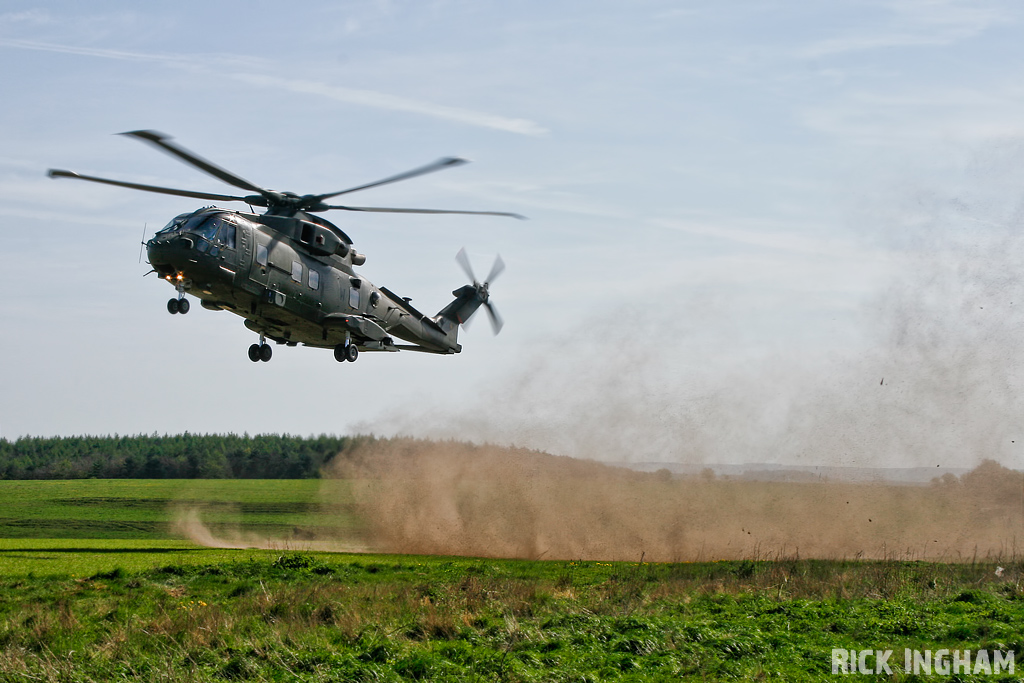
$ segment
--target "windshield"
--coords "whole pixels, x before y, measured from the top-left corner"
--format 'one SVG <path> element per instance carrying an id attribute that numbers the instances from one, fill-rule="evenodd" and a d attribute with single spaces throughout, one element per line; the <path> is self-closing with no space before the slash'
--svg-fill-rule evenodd
<path id="1" fill-rule="evenodd" d="M 205 210 L 177 216 L 161 230 L 156 234 L 167 234 L 179 232 L 187 232 L 210 241 L 217 241 L 225 247 L 231 249 L 235 249 L 237 227 L 236 223 L 239 219 L 233 215 Z"/>
<path id="2" fill-rule="evenodd" d="M 193 214 L 190 213 L 186 213 L 177 216 L 169 222 L 166 226 L 155 234 L 162 234 L 174 232 L 180 230 L 186 219 Z"/>

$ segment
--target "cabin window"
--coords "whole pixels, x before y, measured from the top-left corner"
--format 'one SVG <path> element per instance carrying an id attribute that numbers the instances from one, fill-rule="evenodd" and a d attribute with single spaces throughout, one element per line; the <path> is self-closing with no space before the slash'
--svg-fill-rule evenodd
<path id="1" fill-rule="evenodd" d="M 297 261 L 293 261 L 291 270 L 291 274 L 292 280 L 298 283 L 302 282 L 303 267 L 301 262 Z"/>
<path id="2" fill-rule="evenodd" d="M 236 227 L 234 223 L 224 220 L 221 224 L 218 234 L 218 238 L 225 248 L 231 249 L 235 249 L 236 243 Z"/>
<path id="3" fill-rule="evenodd" d="M 354 309 L 358 309 L 360 296 L 359 295 L 359 290 L 355 287 L 351 287 L 349 290 L 349 306 Z"/>
<path id="4" fill-rule="evenodd" d="M 262 244 L 257 244 L 256 251 L 256 260 L 259 265 L 264 266 L 268 265 L 268 247 Z"/>
<path id="5" fill-rule="evenodd" d="M 370 295 L 369 300 L 369 304 L 371 308 L 376 308 L 379 303 L 381 297 L 378 291 L 373 291 Z"/>
<path id="6" fill-rule="evenodd" d="M 308 274 L 308 284 L 311 289 L 316 290 L 319 288 L 319 278 L 320 280 L 319 272 L 311 268 L 310 267 Z"/>

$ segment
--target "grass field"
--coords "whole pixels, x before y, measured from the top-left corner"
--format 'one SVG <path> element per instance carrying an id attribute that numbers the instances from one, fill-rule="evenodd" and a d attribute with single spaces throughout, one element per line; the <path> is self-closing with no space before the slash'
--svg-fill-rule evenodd
<path id="1" fill-rule="evenodd" d="M 296 531 L 358 527 L 344 506 L 344 481 L 325 495 L 317 482 L 167 481 L 73 481 L 0 483 L 0 681 L 222 681 L 226 680 L 327 681 L 370 680 L 530 681 L 831 680 L 831 649 L 1013 650 L 1019 660 L 1024 652 L 1024 566 L 1020 561 L 949 564 L 896 561 L 863 562 L 803 560 L 672 563 L 507 560 L 295 551 L 288 546 Z M 203 522 L 229 529 L 279 533 L 279 548 L 207 549 L 172 536 L 173 519 L 182 505 L 201 510 Z M 946 680 L 902 673 L 898 654 L 889 680 Z M 982 674 L 959 675 L 955 680 L 1017 680 Z"/>
<path id="2" fill-rule="evenodd" d="M 4 576 L 0 581 L 0 680 L 95 681 L 120 680 L 175 681 L 262 680 L 299 681 L 395 680 L 508 681 L 830 680 L 831 648 L 1001 650 L 1023 650 L 1024 600 L 1019 565 L 996 575 L 994 566 L 883 562 L 733 562 L 655 565 L 632 563 L 504 561 L 444 558 L 216 550 L 206 555 L 164 555 L 162 567 L 138 571 L 116 568 L 88 576 Z M 1005 676 L 966 675 L 956 680 L 1010 680 Z M 891 680 L 924 680 L 897 672 Z"/>
<path id="3" fill-rule="evenodd" d="M 282 540 L 298 537 L 308 538 L 326 534 L 332 535 L 355 523 L 345 506 L 347 498 L 346 483 L 341 481 L 301 480 L 105 480 L 86 479 L 62 481 L 0 481 L 0 538 L 168 539 L 181 536 L 173 532 L 176 518 L 189 511 L 197 513 L 212 532 L 249 533 Z"/>

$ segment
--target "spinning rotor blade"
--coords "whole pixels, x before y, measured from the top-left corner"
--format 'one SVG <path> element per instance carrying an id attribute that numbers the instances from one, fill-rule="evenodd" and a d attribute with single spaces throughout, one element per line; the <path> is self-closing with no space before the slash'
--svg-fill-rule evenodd
<path id="1" fill-rule="evenodd" d="M 358 207 L 324 204 L 323 200 L 341 195 L 408 179 L 466 163 L 464 159 L 450 157 L 440 159 L 430 164 L 374 182 L 332 193 L 300 196 L 289 192 L 277 192 L 262 188 L 172 142 L 171 137 L 154 130 L 139 130 L 120 133 L 125 136 L 136 138 L 230 185 L 256 193 L 246 197 L 192 191 L 119 181 L 83 175 L 63 170 L 50 170 L 50 177 L 68 177 L 145 191 L 215 201 L 242 201 L 254 206 L 266 207 L 273 213 L 285 216 L 293 216 L 299 211 L 316 212 L 332 209 L 360 212 L 423 214 L 457 214 L 502 216 L 524 218 L 518 214 L 503 212 L 374 207 Z"/>
<path id="2" fill-rule="evenodd" d="M 477 281 L 476 278 L 467 255 L 465 249 L 461 248 L 456 257 L 457 261 L 472 282 L 476 285 Z"/>
<path id="3" fill-rule="evenodd" d="M 485 280 L 485 284 L 490 284 L 504 271 L 505 265 L 499 254 L 496 258 L 491 270 Z"/>
<path id="4" fill-rule="evenodd" d="M 480 215 L 503 216 L 521 219 L 525 219 L 525 217 L 519 214 L 503 212 L 475 211 L 449 210 L 421 209 L 393 208 L 367 207 L 357 207 L 334 205 L 326 205 L 324 209 L 333 209 L 350 211 L 365 212 L 401 213 L 418 214 L 457 214 Z"/>
<path id="5" fill-rule="evenodd" d="M 440 159 L 432 163 L 419 168 L 374 182 L 337 192 L 318 195 L 314 199 L 318 201 L 341 195 L 388 184 L 430 173 L 447 168 L 465 164 L 469 161 L 459 158 L 448 157 Z M 346 208 L 344 207 L 329 207 L 333 208 Z"/>
<path id="6" fill-rule="evenodd" d="M 497 310 L 489 300 L 489 285 L 506 267 L 501 257 L 497 256 L 490 272 L 483 284 L 479 283 L 476 278 L 465 249 L 463 248 L 456 254 L 456 260 L 472 282 L 472 287 L 475 291 L 475 298 L 487 311 L 494 335 L 498 334 L 503 326 L 503 321 Z M 467 330 L 474 314 L 472 313 L 464 320 L 460 320 L 460 324 Z"/>
<path id="7" fill-rule="evenodd" d="M 176 189 L 107 179 L 79 174 L 71 171 L 50 169 L 47 175 L 52 178 L 72 178 L 157 193 L 216 201 L 246 201 L 246 198 L 235 196 L 207 193 Z"/>
<path id="8" fill-rule="evenodd" d="M 268 191 L 204 159 L 184 148 L 171 142 L 172 138 L 156 131 L 147 130 L 120 133 L 126 136 L 134 137 L 148 143 L 221 180 L 236 187 L 254 192 L 266 196 Z"/>
<path id="9" fill-rule="evenodd" d="M 485 302 L 484 306 L 486 308 L 493 332 L 496 336 L 500 332 L 503 326 L 503 321 L 497 311 L 493 304 L 489 302 Z"/>

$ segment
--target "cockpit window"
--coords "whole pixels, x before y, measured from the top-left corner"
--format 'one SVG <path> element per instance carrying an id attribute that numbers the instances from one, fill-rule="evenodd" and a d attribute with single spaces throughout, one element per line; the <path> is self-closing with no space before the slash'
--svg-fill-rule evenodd
<path id="1" fill-rule="evenodd" d="M 185 213 L 177 216 L 168 223 L 165 227 L 160 230 L 157 234 L 162 234 L 175 232 L 181 229 L 186 219 L 193 214 L 189 213 Z"/>
<path id="2" fill-rule="evenodd" d="M 218 225 L 216 221 L 218 217 L 216 214 L 212 215 L 208 213 L 193 214 L 182 226 L 182 230 L 187 231 L 211 240 L 216 233 Z"/>
<path id="3" fill-rule="evenodd" d="M 208 240 L 218 239 L 227 248 L 235 249 L 236 237 L 236 224 L 222 214 L 207 215 L 198 216 L 186 222 L 184 229 Z"/>

